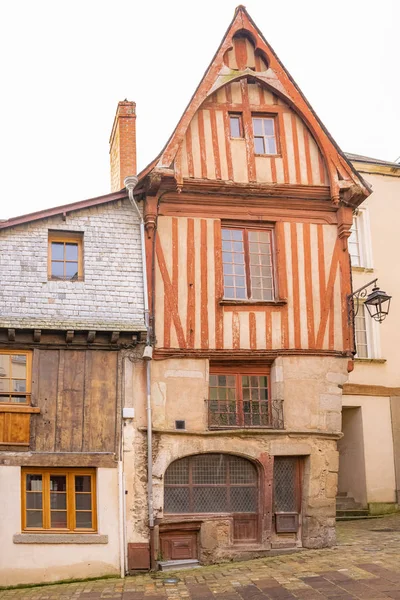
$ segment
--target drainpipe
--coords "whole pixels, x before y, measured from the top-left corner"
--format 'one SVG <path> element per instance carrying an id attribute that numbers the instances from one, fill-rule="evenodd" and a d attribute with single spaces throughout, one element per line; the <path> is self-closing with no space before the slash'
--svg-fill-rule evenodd
<path id="1" fill-rule="evenodd" d="M 147 273 L 145 247 L 145 235 L 144 220 L 140 211 L 134 198 L 133 191 L 138 181 L 137 177 L 133 176 L 125 178 L 124 183 L 128 192 L 129 199 L 138 216 L 140 223 L 143 287 L 144 315 L 147 336 L 146 339 L 146 345 L 143 356 L 146 367 L 146 394 L 147 398 L 146 402 L 147 422 L 147 457 L 148 477 L 147 486 L 148 508 L 150 536 L 150 556 L 152 568 L 154 563 L 153 554 L 153 536 L 154 526 L 153 503 L 153 485 L 152 438 L 152 420 L 151 397 L 151 362 L 153 350 L 151 343 L 151 335 L 149 319 L 148 292 Z"/>

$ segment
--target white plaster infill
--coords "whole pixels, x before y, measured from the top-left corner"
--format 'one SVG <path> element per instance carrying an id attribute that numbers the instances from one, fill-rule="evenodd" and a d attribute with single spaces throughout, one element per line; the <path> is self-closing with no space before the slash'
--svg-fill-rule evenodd
<path id="1" fill-rule="evenodd" d="M 45 533 L 22 533 L 13 535 L 13 543 L 16 544 L 108 544 L 108 535 L 79 533 L 55 533 L 51 534 Z"/>

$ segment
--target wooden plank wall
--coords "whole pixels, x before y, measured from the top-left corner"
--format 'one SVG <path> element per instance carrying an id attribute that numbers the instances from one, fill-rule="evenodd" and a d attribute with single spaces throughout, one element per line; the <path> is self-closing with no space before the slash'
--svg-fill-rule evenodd
<path id="1" fill-rule="evenodd" d="M 38 452 L 115 452 L 118 444 L 117 425 L 117 412 L 119 408 L 120 379 L 117 352 L 88 350 L 84 351 L 72 350 L 34 350 L 32 381 L 32 403 L 41 408 L 41 413 L 32 419 L 31 436 L 31 449 Z"/>
<path id="2" fill-rule="evenodd" d="M 221 305 L 223 289 L 221 243 L 221 221 L 217 219 L 174 217 L 159 217 L 156 245 L 156 331 L 159 348 L 259 350 L 271 349 L 344 350 L 349 344 L 345 310 L 348 252 L 343 252 L 341 240 L 337 238 L 337 226 L 318 223 L 277 222 L 274 233 L 276 250 L 275 257 L 280 298 L 288 300 L 283 306 L 248 305 Z"/>
<path id="3" fill-rule="evenodd" d="M 329 185 L 328 176 L 322 155 L 311 133 L 303 122 L 287 104 L 258 83 L 249 83 L 245 78 L 225 86 L 210 96 L 195 114 L 187 130 L 176 160 L 177 177 L 217 180 L 229 180 L 240 183 L 256 182 L 261 183 L 316 185 Z M 278 151 L 277 156 L 255 156 L 254 151 L 252 129 L 252 117 L 254 113 L 276 115 Z M 244 128 L 244 138 L 230 138 L 229 112 L 242 112 Z"/>

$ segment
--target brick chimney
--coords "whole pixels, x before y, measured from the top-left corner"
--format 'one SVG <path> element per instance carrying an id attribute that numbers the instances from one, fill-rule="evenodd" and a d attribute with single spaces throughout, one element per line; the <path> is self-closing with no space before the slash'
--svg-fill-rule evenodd
<path id="1" fill-rule="evenodd" d="M 125 100 L 119 102 L 116 113 L 109 142 L 110 148 L 111 192 L 118 191 L 124 188 L 124 179 L 130 175 L 136 175 L 136 115 L 135 110 L 136 106 L 135 102 Z"/>

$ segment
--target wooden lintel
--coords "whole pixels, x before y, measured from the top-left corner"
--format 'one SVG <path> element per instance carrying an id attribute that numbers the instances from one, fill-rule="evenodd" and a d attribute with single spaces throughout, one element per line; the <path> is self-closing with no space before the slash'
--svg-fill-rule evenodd
<path id="1" fill-rule="evenodd" d="M 68 330 L 66 333 L 66 343 L 71 343 L 74 337 L 74 331 L 72 330 Z"/>
<path id="2" fill-rule="evenodd" d="M 117 462 L 114 454 L 110 453 L 92 453 L 56 452 L 52 453 L 30 452 L 23 452 L 19 453 L 2 451 L 0 454 L 0 465 L 5 464 L 9 466 L 24 466 L 47 467 L 94 467 L 117 468 Z"/>
<path id="3" fill-rule="evenodd" d="M 94 330 L 88 332 L 87 341 L 89 343 L 93 343 L 95 339 L 96 335 L 96 331 L 92 331 Z"/>
<path id="4" fill-rule="evenodd" d="M 400 396 L 400 387 L 390 387 L 379 385 L 357 384 L 348 383 L 343 385 L 343 395 L 349 395 L 372 396 L 383 397 Z"/>
<path id="5" fill-rule="evenodd" d="M 41 411 L 39 407 L 37 407 L 26 405 L 27 406 L 19 405 L 0 405 L 0 413 L 4 412 L 7 413 L 24 413 L 39 414 Z"/>
<path id="6" fill-rule="evenodd" d="M 34 342 L 39 343 L 40 343 L 41 337 L 41 330 L 39 329 L 35 329 L 33 333 L 33 338 Z"/>
<path id="7" fill-rule="evenodd" d="M 118 342 L 119 336 L 119 331 L 113 331 L 111 335 L 111 344 L 116 344 Z"/>
<path id="8" fill-rule="evenodd" d="M 16 334 L 15 329 L 8 328 L 8 339 L 10 342 L 14 342 L 15 340 L 15 336 Z"/>

